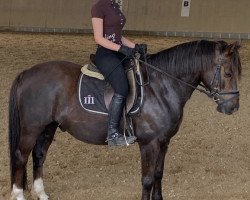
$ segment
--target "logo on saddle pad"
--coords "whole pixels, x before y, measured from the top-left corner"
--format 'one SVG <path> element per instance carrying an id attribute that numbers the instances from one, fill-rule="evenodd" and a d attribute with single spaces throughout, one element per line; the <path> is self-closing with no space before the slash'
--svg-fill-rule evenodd
<path id="1" fill-rule="evenodd" d="M 95 104 L 94 101 L 94 97 L 90 95 L 86 96 L 88 97 L 84 97 L 84 104 Z"/>

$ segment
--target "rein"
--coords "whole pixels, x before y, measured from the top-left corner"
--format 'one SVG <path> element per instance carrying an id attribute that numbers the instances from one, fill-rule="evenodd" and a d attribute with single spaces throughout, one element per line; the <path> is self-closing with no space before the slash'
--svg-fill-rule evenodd
<path id="1" fill-rule="evenodd" d="M 201 85 L 201 87 L 205 88 L 203 89 L 201 89 L 190 84 L 180 79 L 175 77 L 176 76 L 173 76 L 170 74 L 160 69 L 155 66 L 148 63 L 140 59 L 136 58 L 134 59 L 136 59 L 140 62 L 144 64 L 158 72 L 171 78 L 175 80 L 192 88 L 199 91 L 200 92 L 205 94 L 209 96 L 210 96 L 211 93 L 209 92 L 208 91 L 205 86 Z"/>
<path id="2" fill-rule="evenodd" d="M 212 91 L 208 89 L 205 85 L 201 84 L 198 85 L 202 87 L 203 88 L 199 88 L 192 85 L 178 78 L 177 78 L 153 65 L 150 64 L 138 58 L 140 57 L 137 56 L 133 58 L 135 59 L 149 67 L 154 70 L 175 80 L 196 90 L 207 95 L 209 98 L 213 98 L 213 100 L 219 103 L 225 103 L 239 96 L 239 91 L 237 90 L 233 90 L 229 92 L 221 92 L 220 93 L 219 88 L 221 81 L 221 75 L 220 77 L 221 71 L 221 65 L 218 65 L 215 72 L 213 79 L 211 82 L 211 86 L 215 85 L 213 90 Z M 221 96 L 225 95 L 230 95 L 228 94 L 235 95 L 231 98 L 226 100 Z"/>

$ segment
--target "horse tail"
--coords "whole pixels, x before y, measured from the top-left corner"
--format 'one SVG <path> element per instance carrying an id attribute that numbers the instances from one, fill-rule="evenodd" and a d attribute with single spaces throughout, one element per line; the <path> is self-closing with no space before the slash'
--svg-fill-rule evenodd
<path id="1" fill-rule="evenodd" d="M 18 105 L 17 91 L 22 76 L 21 72 L 16 78 L 13 83 L 10 91 L 9 104 L 9 144 L 10 162 L 11 182 L 11 187 L 12 187 L 15 181 L 15 175 L 17 167 L 16 150 L 17 150 L 20 139 L 20 121 Z M 26 189 L 27 183 L 27 171 L 25 166 L 23 177 L 23 189 Z"/>

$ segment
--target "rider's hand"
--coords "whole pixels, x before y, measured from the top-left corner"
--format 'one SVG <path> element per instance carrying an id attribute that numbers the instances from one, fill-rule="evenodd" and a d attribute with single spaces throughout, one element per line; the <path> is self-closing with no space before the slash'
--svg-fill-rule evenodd
<path id="1" fill-rule="evenodd" d="M 147 53 L 147 45 L 145 44 L 136 44 L 135 47 L 135 51 L 139 53 L 141 55 L 146 55 Z"/>
<path id="2" fill-rule="evenodd" d="M 128 57 L 130 57 L 134 56 L 136 52 L 135 49 L 136 48 L 131 48 L 124 45 L 121 45 L 120 49 L 117 51 L 123 54 Z"/>

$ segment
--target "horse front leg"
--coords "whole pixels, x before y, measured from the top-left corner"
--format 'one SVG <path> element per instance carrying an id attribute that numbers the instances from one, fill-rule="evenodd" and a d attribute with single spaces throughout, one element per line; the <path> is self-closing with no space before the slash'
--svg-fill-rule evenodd
<path id="1" fill-rule="evenodd" d="M 58 124 L 56 123 L 51 123 L 51 124 L 47 126 L 40 136 L 38 138 L 35 146 L 32 153 L 33 161 L 33 184 L 31 192 L 34 199 L 44 200 L 48 200 L 49 198 L 47 195 L 44 190 L 43 177 L 43 165 L 46 158 L 47 152 L 53 140 L 55 132 L 57 128 Z"/>
<path id="2" fill-rule="evenodd" d="M 150 200 L 151 191 L 155 181 L 155 169 L 158 156 L 160 148 L 159 144 L 157 140 L 154 140 L 149 143 L 145 145 L 141 144 L 140 145 L 141 158 L 142 176 L 142 200 Z"/>
<path id="3" fill-rule="evenodd" d="M 158 156 L 157 163 L 155 170 L 155 174 L 154 175 L 155 181 L 153 187 L 152 196 L 152 200 L 161 200 L 163 199 L 162 192 L 162 181 L 164 169 L 164 165 L 165 157 L 167 151 L 168 145 L 170 143 L 165 143 L 165 142 L 160 145 L 160 151 Z"/>

